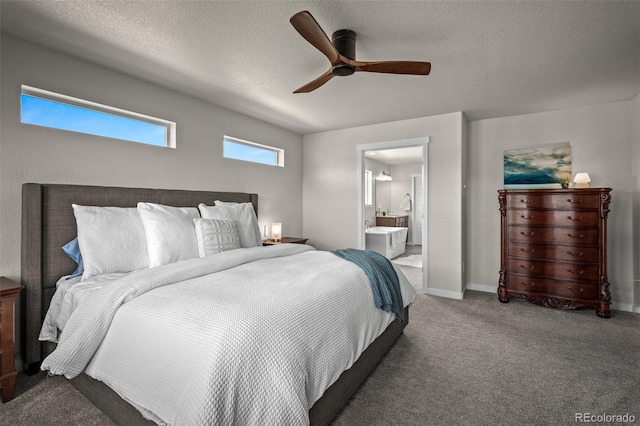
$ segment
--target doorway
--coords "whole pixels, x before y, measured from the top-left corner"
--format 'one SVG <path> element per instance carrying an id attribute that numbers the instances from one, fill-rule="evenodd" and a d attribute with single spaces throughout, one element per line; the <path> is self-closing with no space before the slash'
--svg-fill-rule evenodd
<path id="1" fill-rule="evenodd" d="M 427 270 L 428 254 L 427 245 L 428 197 L 426 193 L 428 177 L 428 137 L 419 138 L 358 145 L 358 223 L 360 227 L 358 234 L 358 248 L 365 249 L 366 245 L 366 229 L 380 222 L 388 222 L 391 218 L 399 221 L 408 220 L 409 228 L 407 235 L 406 255 L 391 256 L 400 269 L 408 269 L 405 274 L 419 292 L 426 292 L 428 288 L 428 277 Z M 376 198 L 376 190 L 380 190 L 381 196 Z M 378 220 L 381 216 L 386 219 Z"/>

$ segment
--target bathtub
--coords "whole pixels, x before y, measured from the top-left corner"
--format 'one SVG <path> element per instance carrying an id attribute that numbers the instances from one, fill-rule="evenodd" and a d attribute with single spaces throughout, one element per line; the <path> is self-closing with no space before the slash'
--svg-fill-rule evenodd
<path id="1" fill-rule="evenodd" d="M 365 229 L 365 249 L 375 251 L 383 255 L 389 259 L 392 259 L 404 253 L 408 228 L 402 227 L 383 227 L 378 226 Z"/>

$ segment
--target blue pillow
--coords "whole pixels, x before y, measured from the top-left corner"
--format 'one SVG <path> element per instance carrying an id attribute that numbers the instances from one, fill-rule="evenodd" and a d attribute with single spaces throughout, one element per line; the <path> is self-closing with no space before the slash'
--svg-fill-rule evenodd
<path id="1" fill-rule="evenodd" d="M 79 246 L 77 237 L 68 243 L 63 246 L 62 249 L 72 260 L 77 263 L 77 268 L 67 279 L 82 275 L 84 270 L 82 257 Z"/>

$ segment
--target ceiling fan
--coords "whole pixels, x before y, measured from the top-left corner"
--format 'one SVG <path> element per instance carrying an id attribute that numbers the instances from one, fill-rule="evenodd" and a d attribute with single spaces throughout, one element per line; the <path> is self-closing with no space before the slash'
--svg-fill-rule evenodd
<path id="1" fill-rule="evenodd" d="M 335 31 L 332 35 L 332 42 L 327 36 L 318 23 L 308 11 L 301 11 L 291 17 L 290 21 L 294 28 L 312 45 L 322 52 L 329 60 L 331 64 L 331 68 L 319 77 L 294 91 L 293 93 L 308 93 L 320 87 L 335 76 L 348 76 L 360 71 L 369 72 L 397 74 L 426 75 L 430 73 L 431 66 L 430 62 L 404 61 L 387 61 L 365 62 L 355 60 L 356 32 L 347 29 Z"/>

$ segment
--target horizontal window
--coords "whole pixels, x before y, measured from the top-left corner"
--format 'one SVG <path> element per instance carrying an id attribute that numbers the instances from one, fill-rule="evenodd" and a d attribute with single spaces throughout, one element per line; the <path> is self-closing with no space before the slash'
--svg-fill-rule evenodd
<path id="1" fill-rule="evenodd" d="M 165 147 L 175 148 L 175 123 L 137 113 L 116 108 L 23 85 L 21 95 L 21 119 L 22 123 L 105 137 Z"/>
<path id="2" fill-rule="evenodd" d="M 364 189 L 365 201 L 365 205 L 369 206 L 373 204 L 373 178 L 372 171 L 368 170 L 365 170 L 365 178 L 364 183 L 365 181 Z"/>
<path id="3" fill-rule="evenodd" d="M 227 136 L 224 136 L 223 145 L 223 156 L 227 158 L 240 160 L 269 165 L 274 166 L 284 167 L 284 150 L 282 149 L 243 140 Z"/>

